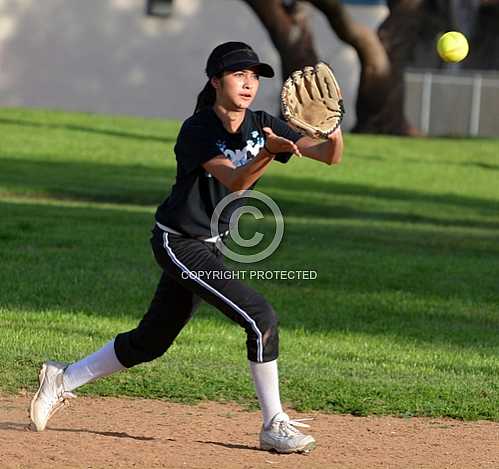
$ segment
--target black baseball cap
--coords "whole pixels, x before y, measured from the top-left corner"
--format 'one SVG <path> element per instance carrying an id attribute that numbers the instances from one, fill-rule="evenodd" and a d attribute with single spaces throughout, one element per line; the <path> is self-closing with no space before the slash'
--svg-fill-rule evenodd
<path id="1" fill-rule="evenodd" d="M 207 60 L 206 73 L 210 78 L 224 71 L 234 71 L 252 68 L 256 68 L 260 76 L 271 78 L 274 77 L 274 69 L 268 64 L 260 62 L 259 57 L 249 45 L 241 42 L 226 42 L 216 47 L 212 52 Z"/>

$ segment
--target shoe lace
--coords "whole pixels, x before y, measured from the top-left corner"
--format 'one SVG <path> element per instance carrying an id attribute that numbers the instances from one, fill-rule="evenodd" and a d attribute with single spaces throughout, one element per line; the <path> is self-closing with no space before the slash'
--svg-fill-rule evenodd
<path id="1" fill-rule="evenodd" d="M 68 399 L 74 398 L 78 397 L 73 393 L 62 389 L 58 390 L 54 399 L 48 399 L 44 401 L 44 406 L 49 413 L 53 412 L 62 406 L 66 404 Z"/>
<path id="2" fill-rule="evenodd" d="M 310 425 L 302 423 L 304 421 L 310 421 L 314 418 L 301 418 L 303 419 L 284 420 L 279 423 L 279 428 L 280 432 L 286 436 L 292 436 L 302 434 L 296 427 L 306 428 L 310 428 Z"/>

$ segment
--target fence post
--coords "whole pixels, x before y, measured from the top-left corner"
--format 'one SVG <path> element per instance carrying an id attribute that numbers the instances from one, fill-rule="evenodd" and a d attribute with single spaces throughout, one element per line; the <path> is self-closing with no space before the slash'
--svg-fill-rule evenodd
<path id="1" fill-rule="evenodd" d="M 432 85 L 432 73 L 426 71 L 423 76 L 423 82 L 421 112 L 421 129 L 424 134 L 428 134 L 430 126 L 431 103 Z"/>
<path id="2" fill-rule="evenodd" d="M 470 122 L 469 131 L 471 136 L 477 136 L 479 132 L 481 100 L 482 78 L 481 74 L 477 74 L 473 76 L 472 89 L 472 98 L 470 116 Z"/>

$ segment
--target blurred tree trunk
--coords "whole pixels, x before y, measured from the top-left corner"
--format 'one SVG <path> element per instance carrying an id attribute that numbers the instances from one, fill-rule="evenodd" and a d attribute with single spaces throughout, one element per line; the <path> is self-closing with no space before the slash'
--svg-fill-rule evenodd
<path id="1" fill-rule="evenodd" d="M 418 131 L 409 125 L 404 112 L 404 68 L 409 64 L 413 51 L 418 39 L 425 15 L 427 3 L 425 0 L 387 0 L 389 14 L 378 29 L 378 35 L 388 57 L 389 67 L 386 74 L 377 80 L 372 82 L 370 87 L 360 87 L 356 104 L 357 120 L 354 131 L 370 133 L 384 133 L 402 135 L 417 135 Z"/>
<path id="2" fill-rule="evenodd" d="M 407 50 L 416 40 L 418 18 L 413 17 L 421 0 L 407 0 L 399 2 L 387 2 L 401 4 L 398 8 L 390 8 L 390 14 L 384 23 L 390 31 L 380 35 L 363 25 L 353 20 L 340 0 L 310 0 L 310 2 L 326 16 L 332 29 L 340 39 L 354 48 L 357 53 L 361 68 L 356 107 L 357 121 L 353 131 L 368 133 L 383 133 L 404 135 L 416 133 L 415 129 L 411 128 L 404 115 L 403 85 L 402 67 Z"/>
<path id="3" fill-rule="evenodd" d="M 280 55 L 283 81 L 294 71 L 308 65 L 315 65 L 319 60 L 315 48 L 313 34 L 310 29 L 308 13 L 304 4 L 297 2 L 284 2 L 280 0 L 244 0 L 252 8 L 262 24 L 266 28 L 275 47 Z"/>

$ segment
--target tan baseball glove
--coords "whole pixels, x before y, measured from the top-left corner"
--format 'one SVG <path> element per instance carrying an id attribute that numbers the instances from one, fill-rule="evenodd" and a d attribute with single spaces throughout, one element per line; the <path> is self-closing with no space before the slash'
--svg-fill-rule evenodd
<path id="1" fill-rule="evenodd" d="M 281 112 L 290 125 L 310 136 L 316 138 L 326 138 L 340 126 L 345 112 L 341 92 L 338 84 L 330 67 L 325 62 L 320 62 L 314 67 L 309 66 L 295 72 L 284 82 L 281 92 Z"/>

